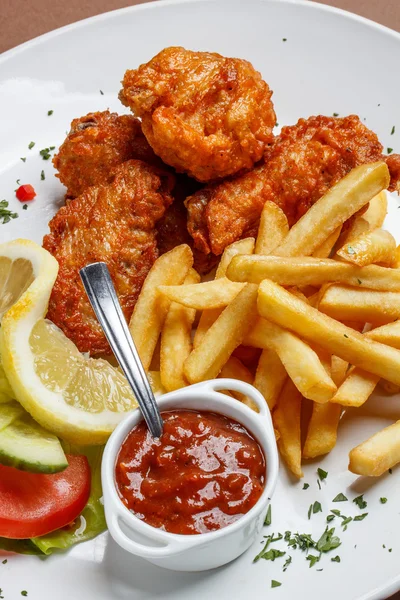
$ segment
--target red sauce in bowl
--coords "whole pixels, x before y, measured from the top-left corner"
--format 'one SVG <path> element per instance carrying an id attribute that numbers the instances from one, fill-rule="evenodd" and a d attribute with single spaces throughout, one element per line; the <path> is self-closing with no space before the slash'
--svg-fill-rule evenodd
<path id="1" fill-rule="evenodd" d="M 116 482 L 121 500 L 136 516 L 152 526 L 177 534 L 198 534 L 220 529 L 234 522 L 250 510 L 260 497 L 264 489 L 266 468 L 265 459 L 259 444 L 241 424 L 227 417 L 215 413 L 184 410 L 162 412 L 164 431 L 161 440 L 153 439 L 143 421 L 133 428 L 122 445 L 116 462 Z"/>

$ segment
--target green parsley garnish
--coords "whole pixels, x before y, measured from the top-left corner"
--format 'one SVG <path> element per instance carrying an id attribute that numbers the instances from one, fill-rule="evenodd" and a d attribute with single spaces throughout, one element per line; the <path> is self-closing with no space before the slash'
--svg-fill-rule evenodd
<path id="1" fill-rule="evenodd" d="M 270 560 L 273 561 L 277 558 L 284 556 L 286 553 L 285 551 L 281 551 L 277 549 L 273 548 L 263 554 L 261 557 L 262 558 L 266 560 Z"/>
<path id="2" fill-rule="evenodd" d="M 393 135 L 395 132 L 395 126 L 393 126 L 391 131 L 391 135 Z"/>
<path id="3" fill-rule="evenodd" d="M 271 503 L 268 508 L 266 516 L 264 521 L 264 525 L 267 526 L 271 525 L 272 514 L 270 513 L 272 512 Z"/>
<path id="4" fill-rule="evenodd" d="M 387 502 L 387 498 L 383 497 L 381 497 L 380 500 L 381 504 L 385 504 Z"/>
<path id="5" fill-rule="evenodd" d="M 319 488 L 320 491 L 321 489 L 321 485 L 319 479 L 317 479 L 317 483 Z"/>
<path id="6" fill-rule="evenodd" d="M 331 514 L 327 516 L 326 520 L 328 523 L 335 519 L 335 515 Z"/>
<path id="7" fill-rule="evenodd" d="M 361 521 L 369 514 L 367 513 L 363 513 L 363 514 L 355 516 L 354 519 L 354 521 Z"/>
<path id="8" fill-rule="evenodd" d="M 313 514 L 315 514 L 319 512 L 322 512 L 322 507 L 320 503 L 321 502 L 316 501 L 313 505 Z"/>
<path id="9" fill-rule="evenodd" d="M 7 559 L 4 559 L 2 562 L 2 564 L 5 564 L 3 565 L 7 564 L 8 560 L 7 562 Z"/>
<path id="10" fill-rule="evenodd" d="M 52 115 L 54 111 L 52 110 L 48 110 L 47 115 L 50 116 Z"/>
<path id="11" fill-rule="evenodd" d="M 20 160 L 24 162 L 26 162 L 26 157 L 21 157 Z"/>
<path id="12" fill-rule="evenodd" d="M 346 334 L 344 334 L 344 337 L 348 339 L 350 337 Z M 335 501 L 335 500 L 334 499 L 334 501 Z"/>
<path id="13" fill-rule="evenodd" d="M 282 539 L 282 535 L 280 534 L 279 533 L 277 537 L 274 537 L 274 534 L 270 534 L 272 535 L 266 536 L 265 535 L 266 541 L 263 548 L 259 554 L 253 559 L 253 562 L 257 562 L 260 558 L 264 558 L 264 555 L 268 554 L 267 553 L 267 549 L 270 544 L 276 541 L 278 541 Z"/>
<path id="14" fill-rule="evenodd" d="M 308 483 L 304 483 L 303 488 L 301 489 L 306 490 L 309 488 L 309 484 Z"/>
<path id="15" fill-rule="evenodd" d="M 341 515 L 340 510 L 336 509 L 331 509 L 330 513 L 331 512 L 332 513 L 336 516 L 341 517 Z"/>
<path id="16" fill-rule="evenodd" d="M 340 563 L 340 556 L 338 555 L 334 556 L 336 557 L 331 558 L 332 563 L 333 562 L 337 562 Z"/>
<path id="17" fill-rule="evenodd" d="M 359 279 L 357 279 L 358 284 L 361 285 L 362 283 L 363 282 Z"/>
<path id="18" fill-rule="evenodd" d="M 389 148 L 388 146 L 387 150 L 387 154 L 391 154 L 393 152 L 393 148 Z"/>
<path id="19" fill-rule="evenodd" d="M 45 173 L 43 169 L 41 172 L 41 179 L 42 181 L 45 180 Z"/>
<path id="20" fill-rule="evenodd" d="M 104 93 L 100 88 L 100 94 L 103 95 L 104 95 Z"/>
<path id="21" fill-rule="evenodd" d="M 279 582 L 275 580 L 271 580 L 271 588 L 273 588 L 278 587 L 282 585 L 281 582 Z"/>
<path id="22" fill-rule="evenodd" d="M 338 117 L 339 115 L 339 113 L 334 112 L 333 115 L 334 117 Z"/>
<path id="23" fill-rule="evenodd" d="M 48 160 L 50 157 L 51 159 L 50 148 L 45 148 L 41 150 L 40 149 L 39 153 L 43 160 Z"/>
<path id="24" fill-rule="evenodd" d="M 289 555 L 286 560 L 283 566 L 283 570 L 285 573 L 288 567 L 291 563 L 292 561 L 292 557 Z"/>
<path id="25" fill-rule="evenodd" d="M 0 201 L 0 221 L 3 225 L 7 223 L 12 219 L 18 218 L 18 214 L 11 211 L 7 208 L 9 204 L 7 200 L 4 200 Z"/>
<path id="26" fill-rule="evenodd" d="M 35 146 L 35 142 L 31 141 L 28 146 L 29 150 L 30 150 Z"/>
<path id="27" fill-rule="evenodd" d="M 339 502 L 348 501 L 348 499 L 343 493 L 339 493 L 332 501 L 333 502 Z M 345 335 L 345 337 L 349 337 L 347 336 Z M 333 512 L 332 510 L 331 512 Z"/>
<path id="28" fill-rule="evenodd" d="M 0 599 L 4 599 L 4 596 L 2 595 L 3 591 L 0 587 Z"/>
<path id="29" fill-rule="evenodd" d="M 392 468 L 389 468 L 388 470 L 389 474 L 392 474 Z"/>
<path id="30" fill-rule="evenodd" d="M 320 555 L 318 556 L 310 554 L 306 557 L 306 560 L 309 560 L 310 562 L 309 566 L 310 568 L 314 566 L 320 559 Z"/>
<path id="31" fill-rule="evenodd" d="M 387 550 L 389 551 L 387 552 L 392 552 L 392 548 L 391 548 Z"/>
<path id="32" fill-rule="evenodd" d="M 328 529 L 328 526 L 325 531 L 320 538 L 317 543 L 316 547 L 319 551 L 324 553 L 336 548 L 342 544 L 338 536 L 334 536 L 335 528 Z"/>
<path id="33" fill-rule="evenodd" d="M 287 38 L 282 38 L 282 41 L 285 42 L 287 41 Z"/>
<path id="34" fill-rule="evenodd" d="M 354 519 L 351 517 L 348 517 L 344 518 L 341 524 L 343 528 L 343 531 L 346 531 L 347 529 L 347 525 Z"/>
<path id="35" fill-rule="evenodd" d="M 22 210 L 27 210 L 28 206 L 27 204 L 24 204 L 22 208 L 24 209 Z"/>
<path id="36" fill-rule="evenodd" d="M 328 475 L 328 472 L 323 470 L 324 469 L 318 468 L 317 471 L 318 475 L 321 480 L 322 481 L 326 479 Z"/>
<path id="37" fill-rule="evenodd" d="M 28 592 L 26 590 L 22 590 L 24 591 L 21 591 L 21 595 L 25 597 L 28 596 Z"/>
<path id="38" fill-rule="evenodd" d="M 49 150 L 50 148 L 50 152 L 51 151 L 55 150 L 55 146 L 50 146 Z"/>
<path id="39" fill-rule="evenodd" d="M 363 509 L 367 507 L 367 502 L 363 499 L 363 495 L 361 495 L 353 499 L 353 502 L 361 509 Z"/>
<path id="40" fill-rule="evenodd" d="M 17 179 L 16 182 L 17 185 L 20 185 L 20 179 Z"/>

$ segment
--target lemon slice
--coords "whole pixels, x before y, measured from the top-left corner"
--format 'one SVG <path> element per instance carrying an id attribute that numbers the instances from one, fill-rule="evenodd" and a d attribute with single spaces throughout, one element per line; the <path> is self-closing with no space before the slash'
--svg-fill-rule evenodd
<path id="1" fill-rule="evenodd" d="M 27 240 L 18 240 L 0 245 L 0 314 L 3 313 L 0 332 L 0 350 L 3 367 L 14 396 L 39 424 L 68 441 L 81 444 L 103 444 L 127 412 L 135 408 L 137 404 L 130 387 L 122 373 L 102 359 L 90 359 L 81 354 L 73 343 L 52 323 L 44 318 L 52 287 L 58 272 L 58 263 L 46 250 Z"/>

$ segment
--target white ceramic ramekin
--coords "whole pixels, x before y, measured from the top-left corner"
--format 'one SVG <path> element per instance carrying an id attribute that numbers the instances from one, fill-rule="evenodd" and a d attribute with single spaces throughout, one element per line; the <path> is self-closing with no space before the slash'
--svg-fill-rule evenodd
<path id="1" fill-rule="evenodd" d="M 141 413 L 137 410 L 130 414 L 114 431 L 105 448 L 102 465 L 102 479 L 105 513 L 108 527 L 111 535 L 118 544 L 127 551 L 166 569 L 185 571 L 200 571 L 215 568 L 232 561 L 249 548 L 261 530 L 269 502 L 274 491 L 278 475 L 279 460 L 271 417 L 267 404 L 261 394 L 251 385 L 232 379 L 217 379 L 190 386 L 180 390 L 163 395 L 158 400 L 160 410 L 184 409 L 215 412 L 231 418 L 242 424 L 260 444 L 266 459 L 266 485 L 260 498 L 250 511 L 233 523 L 219 530 L 203 534 L 186 535 L 174 534 L 153 527 L 136 517 L 120 500 L 115 484 L 115 466 L 120 447 L 133 427 L 142 420 Z M 259 414 L 243 404 L 218 391 L 220 390 L 234 390 L 251 397 L 258 407 Z"/>

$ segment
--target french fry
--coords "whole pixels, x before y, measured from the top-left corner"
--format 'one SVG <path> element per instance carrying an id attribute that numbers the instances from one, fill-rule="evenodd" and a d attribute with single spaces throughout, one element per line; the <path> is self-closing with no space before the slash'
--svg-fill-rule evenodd
<path id="1" fill-rule="evenodd" d="M 220 308 L 227 306 L 243 288 L 245 284 L 233 282 L 224 277 L 207 282 L 187 285 L 159 286 L 158 291 L 172 301 L 176 302 L 189 308 L 200 310 Z"/>
<path id="2" fill-rule="evenodd" d="M 252 254 L 254 250 L 255 242 L 254 238 L 245 238 L 231 244 L 225 248 L 216 272 L 215 279 L 225 277 L 227 268 L 234 256 L 238 254 Z M 219 309 L 210 309 L 202 312 L 193 340 L 193 346 L 197 347 L 204 336 L 206 332 L 217 319 L 223 310 Z"/>
<path id="3" fill-rule="evenodd" d="M 255 238 L 249 237 L 235 242 L 226 247 L 223 253 L 215 275 L 215 279 L 218 279 L 226 275 L 226 271 L 233 257 L 239 254 L 251 254 L 254 252 L 255 242 Z"/>
<path id="4" fill-rule="evenodd" d="M 273 416 L 274 427 L 279 432 L 278 447 L 290 471 L 298 478 L 304 477 L 301 466 L 301 434 L 300 429 L 301 407 L 302 398 L 300 393 L 296 388 L 291 380 L 288 377 L 281 393 L 275 410 Z"/>
<path id="5" fill-rule="evenodd" d="M 196 310 L 192 308 L 187 308 L 181 304 L 172 301 L 161 332 L 160 356 L 160 370 L 161 382 L 166 391 L 169 392 L 186 386 L 187 382 L 184 377 L 183 372 L 183 365 L 186 359 L 189 355 L 192 347 L 191 336 L 192 325 L 196 314 Z M 200 275 L 192 268 L 188 274 L 184 282 L 184 287 L 200 282 Z"/>
<path id="6" fill-rule="evenodd" d="M 340 225 L 337 229 L 332 232 L 326 239 L 312 254 L 313 257 L 320 258 L 329 258 L 338 239 L 341 233 L 342 225 Z"/>
<path id="7" fill-rule="evenodd" d="M 237 379 L 245 382 L 251 384 L 253 383 L 253 378 L 250 372 L 237 357 L 231 356 L 221 370 L 219 377 Z M 257 406 L 251 398 L 239 392 L 233 390 L 229 390 L 233 397 L 250 407 L 256 412 L 258 412 Z"/>
<path id="8" fill-rule="evenodd" d="M 273 202 L 267 201 L 264 205 L 261 215 L 257 238 L 255 248 L 255 253 L 265 255 L 269 254 L 282 243 L 289 230 L 289 225 L 285 213 Z"/>
<path id="9" fill-rule="evenodd" d="M 244 337 L 249 328 L 256 322 L 257 316 L 256 304 L 257 300 L 257 287 L 253 284 L 247 284 L 243 289 L 225 309 L 207 332 L 198 346 L 192 350 L 184 365 L 184 374 L 190 383 L 195 383 L 216 377 L 237 346 L 242 343 Z"/>
<path id="10" fill-rule="evenodd" d="M 363 335 L 368 338 L 369 338 L 381 343 L 385 344 L 394 348 L 400 349 L 400 321 L 396 321 L 368 331 Z"/>
<path id="11" fill-rule="evenodd" d="M 380 431 L 367 440 L 350 451 L 349 458 L 349 470 L 356 474 L 367 476 L 380 476 L 400 462 L 400 421 L 399 421 Z"/>
<path id="12" fill-rule="evenodd" d="M 375 229 L 364 234 L 346 243 L 337 251 L 337 255 L 344 260 L 362 267 L 376 263 L 387 266 L 391 266 L 396 260 L 396 243 L 394 237 L 387 231 L 380 229 Z"/>
<path id="13" fill-rule="evenodd" d="M 352 220 L 348 227 L 343 227 L 341 234 L 337 242 L 337 250 L 343 247 L 344 245 L 349 243 L 353 240 L 366 233 L 371 230 L 368 221 L 364 219 L 362 215 L 356 215 Z M 338 255 L 336 251 L 334 258 L 338 260 Z"/>
<path id="14" fill-rule="evenodd" d="M 259 360 L 254 381 L 254 385 L 263 396 L 271 410 L 275 407 L 280 393 L 287 378 L 287 373 L 280 359 L 275 351 L 270 349 L 263 350 Z"/>
<path id="15" fill-rule="evenodd" d="M 381 192 L 370 201 L 367 211 L 363 214 L 363 218 L 368 222 L 370 231 L 371 230 L 382 227 L 387 214 L 387 195 L 385 190 Z"/>
<path id="16" fill-rule="evenodd" d="M 312 413 L 308 428 L 307 435 L 303 449 L 303 457 L 307 459 L 323 455 L 329 453 L 335 447 L 337 439 L 337 431 L 341 414 L 341 407 L 330 403 L 324 404 L 313 403 Z"/>
<path id="17" fill-rule="evenodd" d="M 371 290 L 367 290 L 339 285 L 333 285 L 327 288 L 319 303 L 319 310 L 335 319 L 356 321 L 364 323 L 366 322 L 378 324 L 388 323 L 400 317 L 400 292 Z M 392 271 L 397 273 L 397 269 Z"/>
<path id="18" fill-rule="evenodd" d="M 358 407 L 364 404 L 372 394 L 380 378 L 376 375 L 357 367 L 352 367 L 346 378 L 338 389 L 336 393 L 330 401 L 331 403 L 349 407 Z"/>
<path id="19" fill-rule="evenodd" d="M 374 341 L 365 337 L 361 334 L 326 315 L 297 298 L 275 283 L 265 279 L 260 285 L 258 297 L 258 310 L 260 315 L 279 325 L 288 329 L 309 342 L 316 344 L 354 365 L 400 385 L 400 351 Z"/>
<path id="20" fill-rule="evenodd" d="M 400 268 L 400 245 L 396 247 L 395 255 L 395 259 L 393 264 L 392 267 L 397 269 Z"/>
<path id="21" fill-rule="evenodd" d="M 383 379 L 381 379 L 379 383 L 380 386 L 386 394 L 391 395 L 395 395 L 399 393 L 400 391 L 400 386 L 397 385 L 387 381 Z"/>
<path id="22" fill-rule="evenodd" d="M 371 200 L 378 193 L 389 186 L 390 179 L 388 167 L 383 161 L 378 163 L 367 164 L 357 167 L 335 185 L 305 213 L 291 229 L 283 242 L 273 253 L 278 256 L 309 256 L 342 224 Z"/>
<path id="23" fill-rule="evenodd" d="M 153 354 L 165 319 L 170 305 L 170 300 L 160 295 L 157 288 L 161 285 L 172 285 L 182 283 L 193 264 L 193 256 L 190 247 L 183 243 L 159 257 L 153 265 L 148 274 L 138 298 L 130 321 L 129 328 L 145 370 L 149 369 Z"/>
<path id="24" fill-rule="evenodd" d="M 285 286 L 319 286 L 329 282 L 334 282 L 364 288 L 386 291 L 400 291 L 400 269 L 391 269 L 375 265 L 361 267 L 343 262 L 339 262 L 331 259 L 321 259 L 313 257 L 283 257 L 251 255 L 247 256 L 235 256 L 227 269 L 227 276 L 231 281 L 259 283 L 266 278 Z"/>
<path id="25" fill-rule="evenodd" d="M 336 391 L 336 387 L 330 376 L 328 375 L 317 354 L 308 344 L 292 333 L 264 319 L 259 319 L 253 328 L 245 338 L 243 344 L 273 350 L 277 353 L 289 376 L 303 396 L 312 400 L 323 403 L 329 401 Z"/>
<path id="26" fill-rule="evenodd" d="M 331 358 L 331 375 L 332 379 L 337 387 L 341 385 L 345 379 L 348 367 L 348 362 L 336 356 L 332 355 Z"/>

